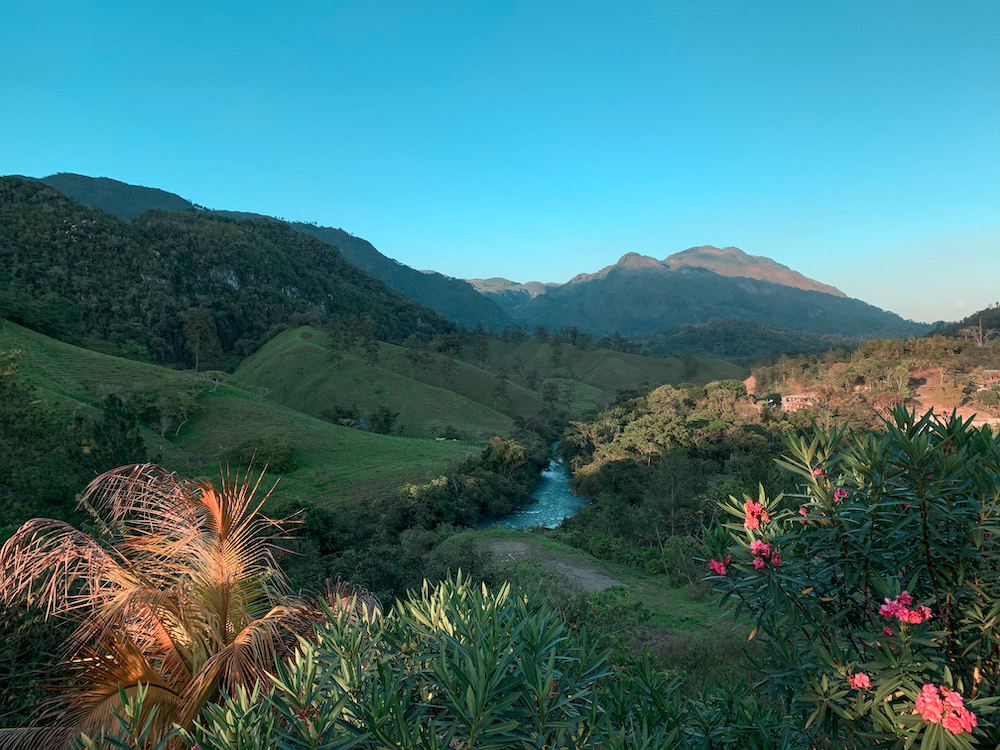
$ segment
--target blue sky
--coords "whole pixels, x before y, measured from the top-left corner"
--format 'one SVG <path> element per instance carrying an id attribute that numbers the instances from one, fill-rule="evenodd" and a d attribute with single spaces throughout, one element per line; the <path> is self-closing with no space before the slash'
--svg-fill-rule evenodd
<path id="1" fill-rule="evenodd" d="M 404 263 L 456 276 L 558 281 L 599 269 L 631 250 L 660 258 L 698 244 L 731 245 L 772 258 L 866 301 L 918 320 L 955 319 L 1000 299 L 1000 7 L 997 0 L 813 2 L 418 2 L 53 2 L 7 3 L 0 38 L 4 114 L 0 121 L 0 173 L 40 176 L 63 170 L 159 187 L 209 207 L 254 211 L 344 228 Z"/>

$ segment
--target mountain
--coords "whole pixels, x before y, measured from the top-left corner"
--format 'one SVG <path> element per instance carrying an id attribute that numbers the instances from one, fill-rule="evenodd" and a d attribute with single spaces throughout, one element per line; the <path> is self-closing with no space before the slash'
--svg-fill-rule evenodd
<path id="1" fill-rule="evenodd" d="M 844 293 L 835 287 L 810 279 L 795 271 L 767 257 L 750 255 L 735 247 L 719 248 L 709 245 L 690 248 L 667 257 L 663 262 L 674 270 L 687 266 L 705 268 L 723 276 L 752 278 L 776 283 L 795 288 L 822 292 L 840 297 L 847 297 Z"/>
<path id="2" fill-rule="evenodd" d="M 292 221 L 291 226 L 296 230 L 310 234 L 337 248 L 347 261 L 366 271 L 411 299 L 460 324 L 470 327 L 480 324 L 500 327 L 511 322 L 508 315 L 493 301 L 478 293 L 470 283 L 434 272 L 421 272 L 385 256 L 367 241 L 340 229 Z M 107 178 L 95 178 L 69 173 L 59 173 L 40 180 L 82 204 L 129 219 L 135 218 L 147 210 L 186 211 L 200 207 L 181 197 L 158 189 L 131 185 Z M 259 214 L 235 211 L 216 210 L 212 213 L 237 219 L 273 218 Z"/>
<path id="3" fill-rule="evenodd" d="M 131 220 L 148 210 L 185 211 L 196 208 L 191 202 L 177 195 L 158 189 L 131 185 L 105 177 L 96 178 L 70 173 L 59 173 L 38 180 L 50 186 L 79 203 Z"/>
<path id="4" fill-rule="evenodd" d="M 76 202 L 40 181 L 5 176 L 0 179 L 0 315 L 59 338 L 109 352 L 162 363 L 188 364 L 200 357 L 202 366 L 217 370 L 256 349 L 275 327 L 336 319 L 346 325 L 369 316 L 374 337 L 399 343 L 415 332 L 426 337 L 455 330 L 454 324 L 406 297 L 344 259 L 334 247 L 278 221 L 259 219 L 237 221 L 205 212 L 146 211 L 132 222 Z"/>
<path id="5" fill-rule="evenodd" d="M 485 279 L 469 279 L 468 281 L 475 289 L 479 293 L 491 299 L 503 309 L 507 314 L 511 314 L 528 301 L 561 285 L 554 283 L 528 282 L 524 284 L 497 277 Z"/>
<path id="6" fill-rule="evenodd" d="M 616 331 L 625 335 L 647 334 L 686 324 L 702 324 L 716 318 L 740 318 L 782 328 L 813 333 L 852 336 L 901 337 L 925 333 L 930 327 L 906 320 L 809 279 L 769 259 L 747 255 L 736 249 L 694 248 L 662 261 L 635 253 L 626 253 L 618 262 L 594 273 L 578 275 L 565 284 L 529 299 L 511 313 L 514 319 L 529 326 L 541 325 L 557 328 L 568 325 L 600 335 L 610 335 Z"/>

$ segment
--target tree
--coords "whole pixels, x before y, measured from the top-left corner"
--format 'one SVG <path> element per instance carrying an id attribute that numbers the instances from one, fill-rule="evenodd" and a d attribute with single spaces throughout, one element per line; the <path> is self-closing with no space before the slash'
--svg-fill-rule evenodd
<path id="1" fill-rule="evenodd" d="M 387 405 L 380 405 L 373 413 L 369 415 L 368 420 L 372 431 L 379 434 L 391 434 L 399 417 L 399 413 L 392 411 Z"/>
<path id="2" fill-rule="evenodd" d="M 562 353 L 561 344 L 558 338 L 553 337 L 551 341 L 551 354 L 550 358 L 553 368 L 557 368 L 561 366 L 562 362 Z"/>
<path id="3" fill-rule="evenodd" d="M 555 382 L 549 381 L 544 383 L 542 394 L 542 401 L 550 408 L 554 408 L 558 402 L 560 397 L 558 385 Z"/>
<path id="4" fill-rule="evenodd" d="M 509 382 L 507 379 L 505 372 L 501 372 L 494 380 L 494 384 L 492 394 L 494 401 L 494 409 L 498 409 L 498 403 L 500 399 L 507 399 L 509 394 Z"/>
<path id="5" fill-rule="evenodd" d="M 87 464 L 98 472 L 104 472 L 110 467 L 142 462 L 146 460 L 146 450 L 144 441 L 139 431 L 139 422 L 137 410 L 117 396 L 112 394 L 103 400 L 101 417 L 93 425 L 92 436 L 87 445 Z"/>
<path id="6" fill-rule="evenodd" d="M 380 342 L 373 338 L 368 338 L 363 340 L 362 345 L 362 354 L 364 359 L 370 365 L 371 371 L 371 378 L 374 379 L 375 375 L 375 371 L 380 359 Z"/>
<path id="7" fill-rule="evenodd" d="M 259 484 L 225 476 L 220 487 L 181 479 L 152 464 L 120 467 L 98 477 L 86 489 L 80 502 L 93 512 L 98 534 L 90 536 L 61 521 L 38 518 L 25 523 L 0 550 L 0 603 L 7 608 L 23 600 L 51 616 L 69 618 L 77 627 L 68 641 L 64 678 L 58 686 L 60 705 L 50 726 L 0 731 L 0 744 L 19 741 L 21 747 L 60 748 L 81 731 L 93 735 L 113 724 L 113 711 L 122 712 L 123 699 L 134 697 L 142 684 L 146 687 L 155 744 L 175 723 L 188 727 L 206 704 L 239 689 L 268 684 L 266 673 L 298 647 L 298 636 L 309 637 L 324 614 L 318 604 L 291 597 L 287 581 L 273 559 L 274 542 L 287 531 L 287 525 L 258 515 L 263 500 L 254 499 Z M 335 608 L 356 606 L 347 591 L 330 591 L 324 599 Z M 360 612 L 375 611 L 378 603 L 364 596 L 356 601 Z"/>
<path id="8" fill-rule="evenodd" d="M 458 367 L 455 355 L 450 354 L 443 357 L 441 362 L 440 373 L 441 377 L 439 385 L 443 386 L 446 381 L 450 381 L 457 371 Z"/>
<path id="9" fill-rule="evenodd" d="M 406 352 L 406 356 L 410 366 L 410 376 L 413 377 L 415 368 L 426 366 L 430 360 L 430 353 L 427 344 L 413 333 L 403 342 Z"/>
<path id="10" fill-rule="evenodd" d="M 489 355 L 489 344 L 487 338 L 483 335 L 477 335 L 474 340 L 473 345 L 473 349 L 474 355 L 479 366 L 482 367 L 488 359 Z"/>
<path id="11" fill-rule="evenodd" d="M 195 361 L 195 371 L 199 370 L 201 363 L 209 369 L 217 369 L 223 365 L 223 354 L 215 323 L 209 310 L 202 307 L 190 309 L 184 325 L 185 342 Z"/>

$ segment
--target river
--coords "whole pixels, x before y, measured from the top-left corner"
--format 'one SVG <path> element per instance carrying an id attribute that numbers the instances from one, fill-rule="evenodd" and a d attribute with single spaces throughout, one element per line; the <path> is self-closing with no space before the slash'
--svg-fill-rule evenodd
<path id="1" fill-rule="evenodd" d="M 573 495 L 569 486 L 571 472 L 561 459 L 553 458 L 540 475 L 540 481 L 532 491 L 530 496 L 538 501 L 521 507 L 513 513 L 503 517 L 486 519 L 479 524 L 483 528 L 498 526 L 510 529 L 522 529 L 540 526 L 547 528 L 556 528 L 565 518 L 574 516 L 587 501 L 586 498 Z"/>

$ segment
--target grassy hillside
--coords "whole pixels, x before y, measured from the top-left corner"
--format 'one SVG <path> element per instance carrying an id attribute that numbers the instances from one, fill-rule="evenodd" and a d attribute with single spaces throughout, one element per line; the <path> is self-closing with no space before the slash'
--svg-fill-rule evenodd
<path id="1" fill-rule="evenodd" d="M 734 378 L 744 379 L 749 372 L 743 368 L 720 359 L 702 359 L 697 361 L 697 369 L 687 374 L 680 359 L 648 357 L 602 349 L 583 349 L 564 343 L 559 345 L 558 365 L 553 363 L 553 355 L 557 348 L 545 341 L 529 339 L 517 343 L 491 340 L 487 366 L 493 369 L 504 367 L 512 370 L 519 367 L 526 371 L 536 368 L 543 377 L 560 377 L 600 391 L 606 397 L 614 398 L 620 390 L 638 389 L 644 384 L 654 387 L 667 383 L 692 382 L 700 385 L 715 380 Z M 580 387 L 579 394 L 597 395 Z"/>
<path id="2" fill-rule="evenodd" d="M 509 432 L 513 427 L 512 415 L 520 413 L 536 414 L 540 405 L 537 396 L 511 383 L 507 399 L 491 399 L 494 375 L 459 361 L 454 373 L 445 378 L 439 372 L 440 362 L 414 368 L 414 377 L 409 377 L 410 367 L 403 348 L 380 342 L 379 363 L 373 367 L 356 352 L 345 353 L 339 362 L 334 361 L 328 348 L 329 338 L 322 330 L 304 327 L 282 333 L 242 363 L 233 376 L 233 382 L 304 413 L 318 417 L 331 414 L 334 408 L 357 409 L 364 417 L 382 405 L 399 414 L 399 426 L 404 436 L 431 438 L 448 426 L 474 437 L 486 439 L 495 434 Z"/>
<path id="3" fill-rule="evenodd" d="M 320 329 L 304 327 L 282 332 L 239 366 L 231 381 L 250 392 L 314 417 L 333 419 L 338 410 L 356 410 L 363 418 L 383 406 L 400 415 L 392 432 L 411 437 L 441 436 L 448 427 L 477 440 L 511 431 L 516 417 L 536 418 L 545 408 L 540 391 L 546 382 L 557 385 L 561 406 L 571 413 L 592 409 L 612 401 L 621 390 L 685 381 L 683 366 L 679 360 L 651 358 L 599 349 L 586 351 L 566 344 L 560 346 L 560 365 L 552 365 L 552 345 L 534 339 L 515 343 L 490 340 L 487 361 L 479 368 L 465 350 L 451 373 L 444 372 L 445 357 L 432 353 L 424 364 L 412 365 L 405 348 L 380 342 L 378 362 L 373 366 L 355 349 L 335 358 L 328 335 Z M 743 368 L 718 360 L 701 360 L 691 378 L 699 382 L 747 376 Z M 495 389 L 500 370 L 507 371 L 506 396 L 498 396 Z M 526 373 L 534 369 L 538 373 L 538 391 L 528 388 Z"/>
<path id="4" fill-rule="evenodd" d="M 411 439 L 385 436 L 345 428 L 301 413 L 229 383 L 214 383 L 201 376 L 110 356 L 66 344 L 5 321 L 0 321 L 0 350 L 18 349 L 23 353 L 18 369 L 32 380 L 40 398 L 61 413 L 95 414 L 100 400 L 108 394 L 166 397 L 185 393 L 196 401 L 188 422 L 177 431 L 172 428 L 163 436 L 147 428 L 142 431 L 148 447 L 168 468 L 190 475 L 217 473 L 224 454 L 248 438 L 263 437 L 291 443 L 300 467 L 282 477 L 275 494 L 275 499 L 307 499 L 325 505 L 339 499 L 369 504 L 407 482 L 418 481 L 441 474 L 446 461 L 459 459 L 479 449 L 455 442 Z"/>

